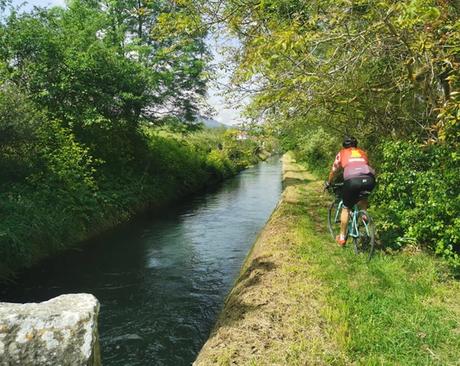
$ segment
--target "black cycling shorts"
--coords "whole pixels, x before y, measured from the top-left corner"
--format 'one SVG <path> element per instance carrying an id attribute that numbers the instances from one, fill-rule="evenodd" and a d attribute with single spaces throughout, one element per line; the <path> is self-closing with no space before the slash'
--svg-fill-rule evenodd
<path id="1" fill-rule="evenodd" d="M 351 208 L 360 200 L 367 197 L 372 190 L 374 189 L 375 185 L 375 180 L 374 176 L 370 175 L 360 177 L 352 178 L 344 181 L 343 192 L 342 190 L 344 207 Z"/>

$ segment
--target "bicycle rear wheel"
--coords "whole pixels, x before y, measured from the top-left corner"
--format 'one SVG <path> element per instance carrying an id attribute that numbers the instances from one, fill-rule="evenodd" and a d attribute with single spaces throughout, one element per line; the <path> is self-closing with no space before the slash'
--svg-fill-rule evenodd
<path id="1" fill-rule="evenodd" d="M 328 224 L 329 230 L 333 239 L 335 240 L 337 235 L 339 235 L 340 231 L 340 219 L 342 207 L 339 208 L 339 205 L 340 201 L 335 201 L 333 202 L 332 202 L 328 210 Z"/>
<path id="2" fill-rule="evenodd" d="M 375 241 L 375 226 L 372 219 L 366 211 L 358 211 L 357 224 L 358 232 L 359 236 L 354 238 L 353 239 L 355 252 L 358 253 L 360 252 L 366 255 L 368 262 L 372 256 L 374 251 Z"/>

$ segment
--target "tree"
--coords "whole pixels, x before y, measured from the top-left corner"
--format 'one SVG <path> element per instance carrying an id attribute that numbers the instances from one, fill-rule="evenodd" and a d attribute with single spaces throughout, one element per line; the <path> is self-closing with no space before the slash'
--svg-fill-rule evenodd
<path id="1" fill-rule="evenodd" d="M 199 106 L 200 98 L 205 94 L 207 54 L 204 39 L 206 33 L 201 24 L 201 19 L 191 1 L 174 2 L 170 1 L 93 1 L 73 0 L 68 3 L 68 8 L 37 9 L 29 14 L 19 14 L 13 11 L 9 17 L 0 36 L 2 51 L 0 57 L 5 68 L 3 77 L 12 81 L 30 93 L 37 105 L 45 107 L 51 117 L 61 119 L 68 125 L 78 125 L 105 120 L 123 120 L 132 125 L 137 125 L 140 116 L 156 119 L 162 114 L 173 114 L 185 120 L 192 120 Z"/>
<path id="2" fill-rule="evenodd" d="M 298 157 L 308 163 L 310 168 L 323 176 L 343 134 L 351 133 L 358 137 L 361 145 L 368 146 L 379 174 L 379 185 L 374 199 L 385 215 L 381 220 L 380 236 L 399 245 L 410 242 L 425 245 L 459 265 L 460 240 L 458 214 L 459 207 L 460 79 L 460 11 L 458 1 L 434 0 L 393 1 L 389 0 L 323 0 L 319 1 L 277 0 L 250 1 L 227 0 L 220 16 L 226 20 L 229 28 L 239 39 L 242 46 L 236 53 L 237 68 L 234 77 L 236 88 L 254 94 L 247 112 L 248 116 L 270 123 L 285 148 L 296 150 Z"/>
<path id="3" fill-rule="evenodd" d="M 142 112 L 143 117 L 153 120 L 161 119 L 173 115 L 184 121 L 190 121 L 194 120 L 206 91 L 206 65 L 209 57 L 204 40 L 207 32 L 202 21 L 197 1 L 192 0 L 174 1 L 167 0 L 159 1 L 143 0 L 121 1 L 100 1 L 100 8 L 108 13 L 112 38 L 120 40 L 120 49 L 126 56 L 137 60 L 148 72 L 145 81 L 147 85 L 146 94 L 150 101 Z"/>
<path id="4" fill-rule="evenodd" d="M 446 123 L 441 111 L 458 106 L 456 99 L 458 63 L 458 8 L 447 1 L 415 0 L 407 2 L 379 1 L 296 1 L 292 0 L 274 1 L 250 1 L 243 4 L 236 0 L 228 0 L 222 16 L 228 19 L 228 26 L 239 38 L 243 46 L 236 58 L 239 66 L 234 78 L 237 85 L 251 84 L 257 86 L 249 114 L 254 117 L 270 118 L 276 120 L 297 117 L 318 121 L 317 116 L 323 116 L 322 125 L 333 131 L 359 131 L 362 136 L 374 135 L 400 137 L 416 134 L 426 139 L 438 139 Z M 440 115 L 445 122 L 437 121 Z"/>

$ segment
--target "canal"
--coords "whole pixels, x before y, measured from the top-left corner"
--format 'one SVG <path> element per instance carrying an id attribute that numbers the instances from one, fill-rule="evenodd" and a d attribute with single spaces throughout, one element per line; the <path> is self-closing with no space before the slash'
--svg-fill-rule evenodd
<path id="1" fill-rule="evenodd" d="M 228 293 L 251 246 L 275 207 L 281 192 L 281 163 L 278 158 L 272 158 L 246 170 L 210 191 L 196 195 L 179 204 L 140 217 L 87 243 L 82 249 L 69 251 L 22 274 L 12 286 L 0 289 L 1 301 L 12 302 L 40 302 L 65 293 L 93 293 L 101 303 L 99 323 L 103 365 L 138 366 L 153 365 L 190 365 L 205 342 Z"/>

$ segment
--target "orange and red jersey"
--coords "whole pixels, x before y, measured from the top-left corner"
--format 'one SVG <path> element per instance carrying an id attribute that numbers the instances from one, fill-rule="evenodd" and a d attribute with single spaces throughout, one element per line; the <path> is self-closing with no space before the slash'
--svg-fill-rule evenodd
<path id="1" fill-rule="evenodd" d="M 352 178 L 365 176 L 370 174 L 375 175 L 374 170 L 369 166 L 367 154 L 362 150 L 358 148 L 354 147 L 350 147 L 341 150 L 337 155 L 334 162 L 332 167 L 332 171 L 335 172 L 341 168 L 344 170 L 344 181 Z"/>

